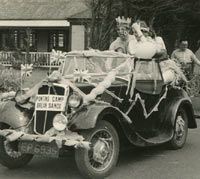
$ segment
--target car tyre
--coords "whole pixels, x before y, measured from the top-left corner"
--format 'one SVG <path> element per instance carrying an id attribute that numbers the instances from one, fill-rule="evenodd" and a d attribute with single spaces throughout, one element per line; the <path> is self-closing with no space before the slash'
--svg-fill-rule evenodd
<path id="1" fill-rule="evenodd" d="M 103 120 L 98 122 L 95 128 L 82 132 L 80 133 L 84 136 L 85 140 L 90 142 L 90 149 L 80 148 L 76 149 L 75 154 L 75 160 L 78 168 L 81 174 L 86 178 L 93 179 L 97 179 L 104 178 L 110 174 L 116 165 L 117 163 L 119 152 L 119 140 L 118 135 L 114 127 L 108 122 Z"/>
<path id="2" fill-rule="evenodd" d="M 24 166 L 28 163 L 29 163 L 33 156 L 32 154 L 22 154 L 21 152 L 17 151 L 18 145 L 18 141 L 11 142 L 7 142 L 5 138 L 6 137 L 0 136 L 0 163 L 6 167 L 10 169 L 12 169 L 19 168 Z M 0 124 L 0 129 L 4 129 L 9 128 L 9 126 L 4 124 Z"/>
<path id="3" fill-rule="evenodd" d="M 178 149 L 182 148 L 184 145 L 186 141 L 188 130 L 188 117 L 186 112 L 184 108 L 180 108 L 177 113 L 174 127 L 174 132 L 172 140 L 169 143 L 170 148 L 175 150 Z"/>

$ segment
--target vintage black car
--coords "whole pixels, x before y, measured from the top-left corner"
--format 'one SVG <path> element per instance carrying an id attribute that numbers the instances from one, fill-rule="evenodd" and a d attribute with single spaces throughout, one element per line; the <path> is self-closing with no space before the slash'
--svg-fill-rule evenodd
<path id="1" fill-rule="evenodd" d="M 26 92 L 20 91 L 12 98 L 3 98 L 0 104 L 0 162 L 5 166 L 12 169 L 24 166 L 31 160 L 34 155 L 40 155 L 52 157 L 58 157 L 65 156 L 66 152 L 74 152 L 77 166 L 82 175 L 87 178 L 103 178 L 109 175 L 116 165 L 118 159 L 119 151 L 131 144 L 140 147 L 151 146 L 166 143 L 173 149 L 178 149 L 184 146 L 189 128 L 195 128 L 197 127 L 190 98 L 184 90 L 173 81 L 166 82 L 162 66 L 165 62 L 158 59 L 141 59 L 132 57 L 121 53 L 104 51 L 78 51 L 65 54 L 66 59 L 59 59 L 61 64 L 59 70 L 54 72 L 45 79 Z"/>

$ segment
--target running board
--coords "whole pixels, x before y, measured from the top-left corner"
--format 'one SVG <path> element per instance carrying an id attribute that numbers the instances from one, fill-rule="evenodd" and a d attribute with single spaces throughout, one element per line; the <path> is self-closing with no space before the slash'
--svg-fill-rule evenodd
<path id="1" fill-rule="evenodd" d="M 173 132 L 170 133 L 172 134 L 168 134 L 164 133 L 154 137 L 146 139 L 147 138 L 142 137 L 139 133 L 135 132 L 133 136 L 132 134 L 132 140 L 131 140 L 134 145 L 143 147 L 146 146 L 150 146 L 162 144 L 167 142 L 171 140 L 173 136 Z"/>

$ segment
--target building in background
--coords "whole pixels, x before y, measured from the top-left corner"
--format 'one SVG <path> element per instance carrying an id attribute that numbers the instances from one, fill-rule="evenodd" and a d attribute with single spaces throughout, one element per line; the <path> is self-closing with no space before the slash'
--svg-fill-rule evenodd
<path id="1" fill-rule="evenodd" d="M 8 55 L 17 49 L 22 51 L 26 51 L 27 41 L 29 42 L 29 50 L 31 55 L 32 53 L 32 58 L 38 58 L 46 54 L 48 56 L 49 52 L 53 49 L 65 51 L 78 50 L 84 50 L 88 45 L 88 22 L 91 18 L 91 12 L 85 0 L 11 0 L 7 1 L 5 0 L 0 2 L 0 50 Z"/>

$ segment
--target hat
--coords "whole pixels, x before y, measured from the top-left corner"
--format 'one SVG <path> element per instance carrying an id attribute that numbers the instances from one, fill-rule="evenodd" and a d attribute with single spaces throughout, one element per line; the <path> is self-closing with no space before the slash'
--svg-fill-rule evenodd
<path id="1" fill-rule="evenodd" d="M 122 18 L 119 16 L 116 18 L 117 26 L 119 27 L 123 26 L 129 28 L 130 28 L 131 18 L 129 18 L 125 19 L 123 15 Z"/>

